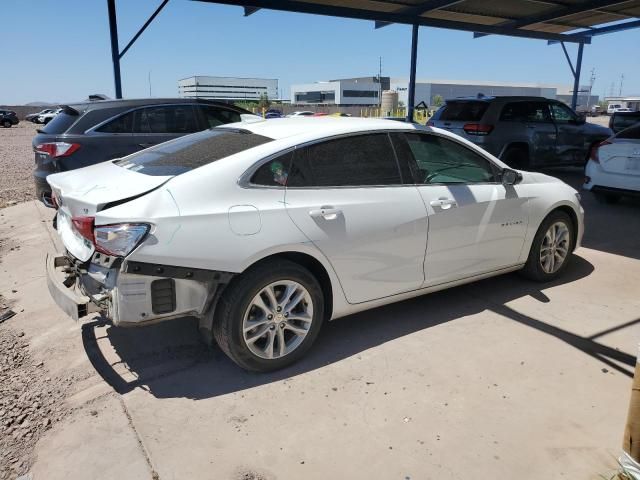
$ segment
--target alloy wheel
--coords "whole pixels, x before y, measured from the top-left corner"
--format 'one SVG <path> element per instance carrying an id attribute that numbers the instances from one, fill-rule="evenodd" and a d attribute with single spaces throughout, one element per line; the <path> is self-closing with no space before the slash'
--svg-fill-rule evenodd
<path id="1" fill-rule="evenodd" d="M 570 234 L 569 229 L 564 222 L 555 222 L 549 228 L 543 238 L 540 250 L 540 264 L 544 273 L 551 274 L 559 270 L 564 263 L 569 253 L 570 241 Z"/>
<path id="2" fill-rule="evenodd" d="M 244 342 L 252 353 L 261 358 L 271 360 L 281 358 L 291 353 L 300 346 L 309 332 L 313 318 L 313 303 L 311 295 L 306 288 L 299 283 L 291 280 L 281 280 L 267 285 L 253 298 L 245 312 L 242 327 Z"/>

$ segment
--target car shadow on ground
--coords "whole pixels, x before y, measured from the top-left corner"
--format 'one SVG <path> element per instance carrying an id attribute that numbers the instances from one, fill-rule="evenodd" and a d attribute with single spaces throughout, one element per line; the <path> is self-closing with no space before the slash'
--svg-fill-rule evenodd
<path id="1" fill-rule="evenodd" d="M 635 358 L 631 355 L 598 343 L 595 339 L 606 332 L 601 332 L 589 338 L 577 335 L 545 322 L 520 313 L 506 304 L 511 301 L 528 295 L 543 303 L 551 301 L 542 290 L 583 278 L 591 274 L 594 268 L 589 262 L 576 255 L 560 280 L 547 284 L 532 283 L 515 274 L 509 274 L 359 313 L 325 324 L 315 345 L 302 360 L 290 367 L 274 373 L 260 374 L 244 372 L 227 358 L 217 347 L 207 348 L 200 342 L 195 319 L 187 318 L 134 329 L 117 328 L 107 324 L 100 318 L 83 325 L 82 332 L 83 343 L 88 356 L 95 369 L 118 393 L 123 394 L 137 388 L 142 388 L 158 398 L 183 397 L 197 399 L 214 397 L 293 377 L 334 363 L 395 339 L 487 310 L 491 310 L 504 317 L 554 337 L 628 376 L 632 376 L 631 370 L 626 368 L 635 365 Z M 114 351 L 119 360 L 109 363 L 100 346 L 105 340 Z M 619 327 L 624 329 L 634 323 L 640 323 L 640 319 Z"/>

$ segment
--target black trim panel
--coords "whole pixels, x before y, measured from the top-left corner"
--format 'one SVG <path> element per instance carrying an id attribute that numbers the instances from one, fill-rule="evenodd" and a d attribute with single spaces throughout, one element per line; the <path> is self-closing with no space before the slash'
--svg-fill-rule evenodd
<path id="1" fill-rule="evenodd" d="M 223 272 L 203 269 L 166 265 L 132 261 L 127 261 L 124 267 L 124 273 L 158 277 L 192 280 L 202 282 L 208 282 L 212 281 L 222 283 L 227 283 L 235 274 L 227 272 Z"/>

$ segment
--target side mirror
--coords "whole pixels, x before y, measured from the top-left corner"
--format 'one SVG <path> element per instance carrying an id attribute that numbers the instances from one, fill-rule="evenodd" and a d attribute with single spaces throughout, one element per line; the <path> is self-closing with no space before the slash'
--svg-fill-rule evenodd
<path id="1" fill-rule="evenodd" d="M 582 125 L 586 123 L 586 115 L 579 113 L 575 121 L 575 124 L 580 125 Z"/>
<path id="2" fill-rule="evenodd" d="M 514 185 L 518 183 L 518 182 L 522 180 L 522 175 L 516 171 L 511 169 L 505 168 L 502 172 L 502 184 L 506 186 L 507 185 Z"/>

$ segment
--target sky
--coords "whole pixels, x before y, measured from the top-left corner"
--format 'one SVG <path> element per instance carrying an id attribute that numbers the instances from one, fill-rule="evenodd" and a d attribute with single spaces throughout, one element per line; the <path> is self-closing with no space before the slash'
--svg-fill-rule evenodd
<path id="1" fill-rule="evenodd" d="M 177 81 L 182 78 L 201 75 L 277 78 L 285 99 L 289 97 L 289 85 L 346 77 L 377 75 L 379 58 L 382 57 L 382 75 L 408 78 L 411 35 L 411 26 L 392 25 L 375 31 L 372 21 L 355 20 L 263 10 L 244 18 L 242 8 L 187 0 L 170 0 L 164 9 L 123 58 L 121 64 L 124 98 L 148 97 L 151 80 L 151 97 L 178 96 Z M 86 98 L 90 93 L 103 93 L 113 97 L 114 91 L 106 0 L 0 0 L 0 15 L 4 40 L 0 52 L 0 104 L 17 105 L 36 101 L 67 102 Z M 547 46 L 546 41 L 497 36 L 473 39 L 471 33 L 420 27 L 417 78 L 541 83 L 570 85 L 573 77 L 559 44 Z M 622 94 L 640 94 L 640 29 L 594 37 L 592 45 L 585 45 L 581 85 L 588 85 L 591 70 L 595 69 L 594 95 L 618 93 L 623 74 Z M 161 0 L 117 0 L 120 48 L 124 47 L 159 4 Z M 568 44 L 570 54 L 575 58 L 577 46 Z"/>

